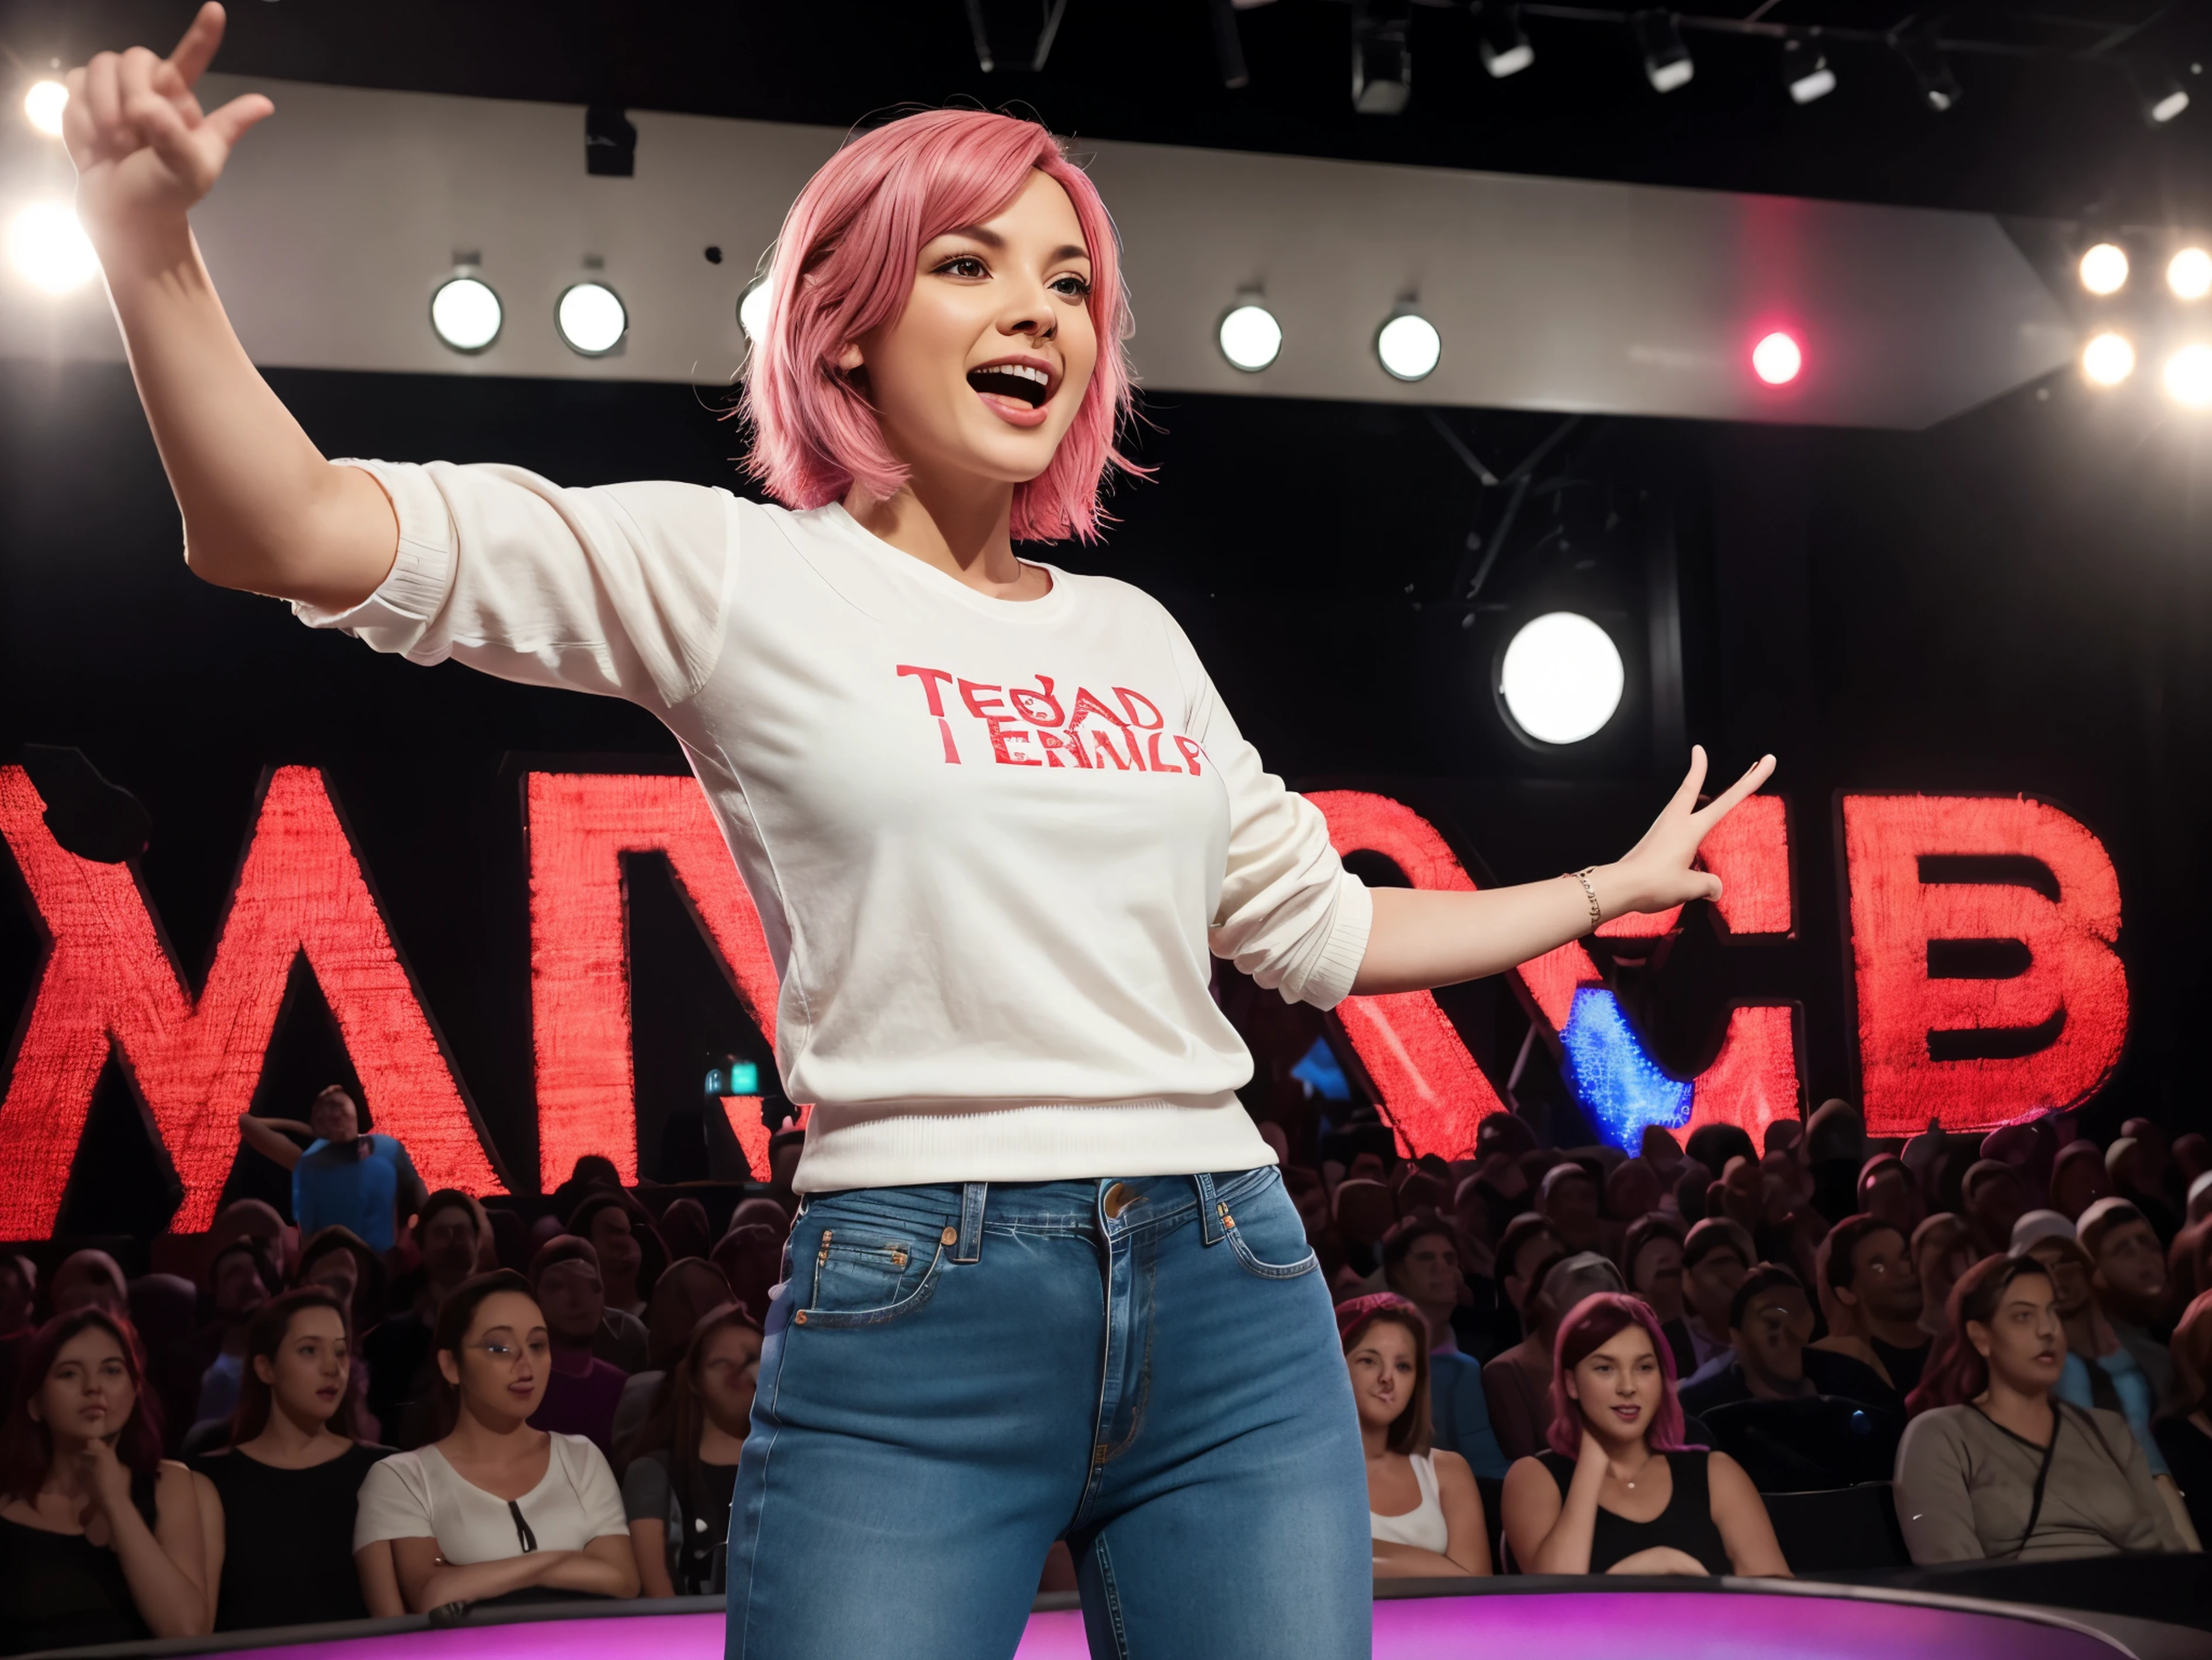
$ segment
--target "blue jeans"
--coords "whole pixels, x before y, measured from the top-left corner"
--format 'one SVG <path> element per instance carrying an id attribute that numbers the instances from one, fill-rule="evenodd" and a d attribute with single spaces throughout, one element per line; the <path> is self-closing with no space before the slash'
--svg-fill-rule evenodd
<path id="1" fill-rule="evenodd" d="M 1049 1545 L 1065 1536 L 1075 1563 L 1094 1657 L 1348 1660 L 1370 1652 L 1371 1564 L 1364 1470 L 1357 1419 L 1324 1280 L 1273 1167 L 1224 1175 L 860 1189 L 809 1198 L 788 1242 L 785 1281 L 772 1303 L 756 1405 L 736 1483 L 729 1539 L 727 1660 L 1002 1660 L 1016 1651 Z"/>

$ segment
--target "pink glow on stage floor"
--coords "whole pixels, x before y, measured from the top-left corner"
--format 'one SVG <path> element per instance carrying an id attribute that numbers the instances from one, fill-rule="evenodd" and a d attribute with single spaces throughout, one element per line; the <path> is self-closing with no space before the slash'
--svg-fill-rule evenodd
<path id="1" fill-rule="evenodd" d="M 1624 1651 L 1703 1660 L 2113 1660 L 2117 1651 L 2093 1634 L 1989 1613 L 1790 1594 L 1623 1591 L 1488 1596 L 1385 1601 L 1375 1605 L 1375 1660 L 1464 1660 L 1468 1656 L 1541 1655 L 1544 1660 L 1617 1660 Z M 307 1643 L 251 1651 L 252 1660 L 720 1660 L 725 1630 L 720 1615 L 684 1614 L 483 1625 Z M 1036 1614 L 1030 1620 L 1016 1660 L 1088 1660 L 1081 1615 L 1073 1611 Z"/>

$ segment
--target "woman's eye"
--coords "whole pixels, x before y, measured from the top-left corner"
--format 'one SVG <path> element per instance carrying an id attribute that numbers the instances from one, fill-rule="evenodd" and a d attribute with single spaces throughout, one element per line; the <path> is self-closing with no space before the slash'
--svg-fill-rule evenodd
<path id="1" fill-rule="evenodd" d="M 1078 276 L 1069 275 L 1055 279 L 1051 285 L 1054 290 L 1069 298 L 1084 299 L 1089 296 L 1091 284 L 1085 279 Z"/>
<path id="2" fill-rule="evenodd" d="M 939 273 L 972 278 L 986 277 L 988 273 L 981 260 L 973 256 L 957 256 L 939 267 Z"/>

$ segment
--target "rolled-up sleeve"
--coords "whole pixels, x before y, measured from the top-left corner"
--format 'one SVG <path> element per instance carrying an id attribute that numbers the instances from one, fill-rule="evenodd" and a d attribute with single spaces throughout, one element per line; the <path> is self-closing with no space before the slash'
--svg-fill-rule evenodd
<path id="1" fill-rule="evenodd" d="M 674 482 L 645 482 L 568 489 L 520 468 L 501 465 L 412 464 L 341 459 L 374 476 L 390 498 L 399 524 L 398 557 L 385 581 L 362 603 L 336 612 L 295 601 L 294 612 L 309 626 L 348 631 L 376 649 L 430 665 L 452 658 L 504 678 L 599 693 L 671 708 L 694 695 L 716 666 L 735 555 L 734 500 L 726 490 Z"/>

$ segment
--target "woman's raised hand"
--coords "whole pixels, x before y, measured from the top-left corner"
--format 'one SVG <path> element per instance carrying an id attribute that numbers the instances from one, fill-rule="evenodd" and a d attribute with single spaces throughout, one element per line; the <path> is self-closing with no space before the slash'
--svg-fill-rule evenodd
<path id="1" fill-rule="evenodd" d="M 63 137 L 79 174 L 77 207 L 81 224 L 105 258 L 137 237 L 173 234 L 183 226 L 186 211 L 210 191 L 240 137 L 275 109 L 268 97 L 246 94 L 206 113 L 192 91 L 222 40 L 225 18 L 222 5 L 208 0 L 167 59 L 143 47 L 99 54 L 68 76 Z"/>
<path id="2" fill-rule="evenodd" d="M 1696 804 L 1709 764 L 1703 746 L 1693 746 L 1690 768 L 1680 787 L 1643 837 L 1620 861 L 1607 869 L 1597 886 L 1598 899 L 1606 919 L 1628 911 L 1656 912 L 1696 899 L 1718 899 L 1723 885 L 1718 876 L 1692 868 L 1692 863 L 1705 836 L 1740 802 L 1759 788 L 1774 770 L 1774 757 L 1762 757 L 1729 788 L 1701 809 Z"/>

